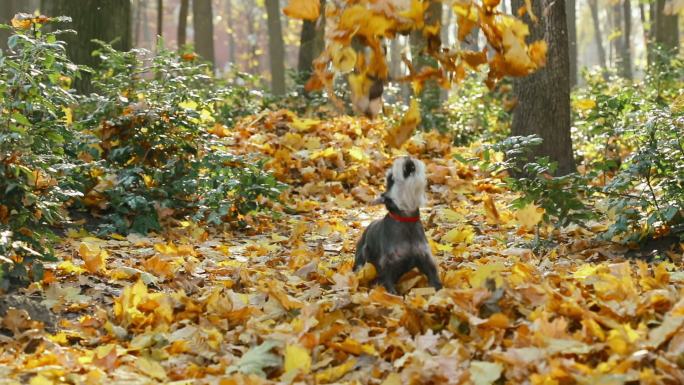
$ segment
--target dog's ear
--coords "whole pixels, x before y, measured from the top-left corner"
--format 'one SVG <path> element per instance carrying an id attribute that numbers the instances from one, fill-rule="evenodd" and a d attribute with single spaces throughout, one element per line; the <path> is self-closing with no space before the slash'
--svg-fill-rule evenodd
<path id="1" fill-rule="evenodd" d="M 385 204 L 386 202 L 386 200 L 385 193 L 382 193 L 382 194 L 372 201 L 369 203 L 372 205 L 376 205 Z"/>

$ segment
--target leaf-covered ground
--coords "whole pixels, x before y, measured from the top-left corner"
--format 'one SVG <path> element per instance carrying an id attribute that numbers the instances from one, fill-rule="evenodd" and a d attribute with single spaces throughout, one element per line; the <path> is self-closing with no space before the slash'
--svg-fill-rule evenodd
<path id="1" fill-rule="evenodd" d="M 552 226 L 533 231 L 541 215 L 533 206 L 519 212 L 508 207 L 514 196 L 503 189 L 499 181 L 453 158 L 473 155 L 474 149 L 451 148 L 447 139 L 433 133 L 415 135 L 403 148 L 428 164 L 430 203 L 422 215 L 445 288 L 436 293 L 418 273 L 408 273 L 398 285 L 403 298 L 368 285 L 373 269 L 351 272 L 355 244 L 364 226 L 384 214 L 384 208 L 366 204 L 381 191 L 385 169 L 398 154 L 378 145 L 386 128 L 380 123 L 344 117 L 322 122 L 300 119 L 285 111 L 266 113 L 243 120 L 234 130 L 213 127 L 237 153 L 260 153 L 273 158 L 268 167 L 293 187 L 284 198 L 282 214 L 274 219 L 244 217 L 251 226 L 246 232 L 221 232 L 184 222 L 162 235 L 98 238 L 73 228 L 57 250 L 62 261 L 51 266 L 44 282 L 0 299 L 0 384 L 143 384 L 152 383 L 225 384 L 298 383 L 416 384 L 684 384 L 684 275 L 681 271 L 681 249 L 669 256 L 678 263 L 653 264 L 624 258 L 625 249 L 595 240 L 604 223 L 588 223 L 554 232 Z"/>

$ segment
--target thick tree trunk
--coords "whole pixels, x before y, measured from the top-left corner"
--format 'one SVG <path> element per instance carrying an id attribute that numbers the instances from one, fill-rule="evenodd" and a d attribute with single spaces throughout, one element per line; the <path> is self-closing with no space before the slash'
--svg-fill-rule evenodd
<path id="1" fill-rule="evenodd" d="M 157 0 L 157 37 L 158 39 L 163 37 L 163 18 L 164 12 L 163 14 L 164 9 L 163 0 Z"/>
<path id="2" fill-rule="evenodd" d="M 679 43 L 678 14 L 671 15 L 665 14 L 665 7 L 668 0 L 655 0 L 655 2 L 651 3 L 652 13 L 653 16 L 651 26 L 655 43 L 659 45 L 663 48 L 671 52 L 678 52 L 679 48 Z"/>
<path id="3" fill-rule="evenodd" d="M 633 78 L 632 66 L 631 43 L 632 18 L 631 1 L 629 0 L 623 0 L 622 5 L 623 19 L 624 25 L 622 42 L 623 40 L 621 57 L 622 59 L 622 75 L 629 80 Z"/>
<path id="4" fill-rule="evenodd" d="M 398 79 L 401 75 L 401 67 L 402 63 L 401 52 L 401 46 L 397 35 L 390 43 L 390 66 L 389 70 L 391 79 Z"/>
<path id="5" fill-rule="evenodd" d="M 540 18 L 538 23 L 530 25 L 530 40 L 544 39 L 548 45 L 547 65 L 531 75 L 517 80 L 514 88 L 518 103 L 513 113 L 512 135 L 526 135 L 535 134 L 541 137 L 544 142 L 536 151 L 537 156 L 547 156 L 558 163 L 558 174 L 564 175 L 575 171 L 570 132 L 570 91 L 569 68 L 568 41 L 564 0 L 541 0 L 532 2 L 534 11 Z M 517 9 L 524 4 L 523 0 L 512 0 L 512 9 Z"/>
<path id="6" fill-rule="evenodd" d="M 213 20 L 213 13 L 211 0 L 193 0 L 193 22 L 195 34 L 195 48 L 198 54 L 204 59 L 215 65 L 214 43 Z"/>
<path id="7" fill-rule="evenodd" d="M 298 70 L 306 79 L 313 71 L 313 62 L 320 54 L 324 47 L 325 16 L 322 11 L 320 21 L 314 21 L 304 20 L 300 34 L 300 46 L 298 58 Z M 325 0 L 321 0 L 321 9 L 324 9 L 325 5 Z"/>
<path id="8" fill-rule="evenodd" d="M 266 0 L 265 2 L 267 13 L 267 19 L 269 39 L 269 56 L 272 84 L 272 91 L 274 95 L 283 95 L 285 92 L 285 56 L 280 13 L 280 7 L 279 0 Z"/>
<path id="9" fill-rule="evenodd" d="M 177 45 L 179 50 L 182 50 L 186 44 L 187 38 L 187 22 L 189 10 L 189 0 L 180 0 L 180 4 L 178 24 L 177 37 Z"/>
<path id="10" fill-rule="evenodd" d="M 578 77 L 577 62 L 578 58 L 577 37 L 576 12 L 576 0 L 566 0 L 566 15 L 568 31 L 570 76 L 570 86 L 573 87 L 577 85 L 578 81 Z"/>
<path id="11" fill-rule="evenodd" d="M 598 5 L 597 0 L 588 0 L 588 2 L 590 9 L 594 30 L 595 43 L 597 47 L 599 63 L 601 67 L 605 70 L 607 68 L 606 61 L 606 55 L 605 50 L 603 46 L 601 29 L 599 15 Z"/>
<path id="12" fill-rule="evenodd" d="M 112 42 L 115 49 L 125 51 L 131 49 L 131 2 L 127 0 L 42 0 L 40 9 L 48 16 L 66 15 L 72 17 L 72 22 L 68 27 L 77 31 L 77 35 L 65 34 L 61 36 L 67 44 L 67 53 L 70 59 L 77 64 L 85 65 L 95 68 L 99 65 L 99 59 L 92 56 L 91 52 L 99 47 L 91 40 L 96 39 L 108 42 Z M 84 93 L 92 91 L 89 74 L 81 73 L 82 78 L 76 80 L 75 86 L 78 91 Z"/>

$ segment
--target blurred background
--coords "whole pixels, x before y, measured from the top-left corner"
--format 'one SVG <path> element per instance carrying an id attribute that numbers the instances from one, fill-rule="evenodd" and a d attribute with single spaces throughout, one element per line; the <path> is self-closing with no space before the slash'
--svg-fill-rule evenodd
<path id="1" fill-rule="evenodd" d="M 217 73 L 224 73 L 232 64 L 240 71 L 258 76 L 270 85 L 272 78 L 271 61 L 284 62 L 286 71 L 297 70 L 306 72 L 311 66 L 311 62 L 323 47 L 324 17 L 314 22 L 290 19 L 281 12 L 287 4 L 286 0 L 32 0 L 0 0 L 0 23 L 8 23 L 16 12 L 38 12 L 49 16 L 62 15 L 72 16 L 76 22 L 70 27 L 80 31 L 79 40 L 85 48 L 89 37 L 110 37 L 119 39 L 119 48 L 144 48 L 154 51 L 157 43 L 173 49 L 186 44 L 204 58 L 214 63 Z M 601 67 L 610 69 L 627 78 L 640 78 L 648 62 L 646 45 L 656 41 L 668 47 L 677 48 L 681 44 L 683 27 L 680 15 L 684 0 L 567 0 L 566 5 L 570 46 L 571 71 L 576 75 L 582 68 Z M 406 70 L 401 62 L 401 52 L 410 57 L 410 39 L 401 37 L 389 43 L 387 49 L 392 65 L 393 76 L 399 76 Z M 441 16 L 443 21 L 442 41 L 446 45 L 456 45 L 456 25 L 453 10 L 445 0 Z M 468 39 L 470 48 L 483 48 L 483 37 L 476 34 Z M 7 32 L 0 32 L 0 47 L 6 45 Z M 500 3 L 504 11 L 511 12 L 510 0 Z M 574 84 L 582 79 L 577 76 L 571 76 Z"/>

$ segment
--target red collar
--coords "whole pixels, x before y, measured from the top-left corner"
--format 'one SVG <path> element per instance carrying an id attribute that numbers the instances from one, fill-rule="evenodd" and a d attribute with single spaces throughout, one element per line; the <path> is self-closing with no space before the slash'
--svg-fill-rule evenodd
<path id="1" fill-rule="evenodd" d="M 399 215 L 389 212 L 388 215 L 393 219 L 399 222 L 405 222 L 412 223 L 420 221 L 420 216 L 410 217 L 403 217 Z"/>

